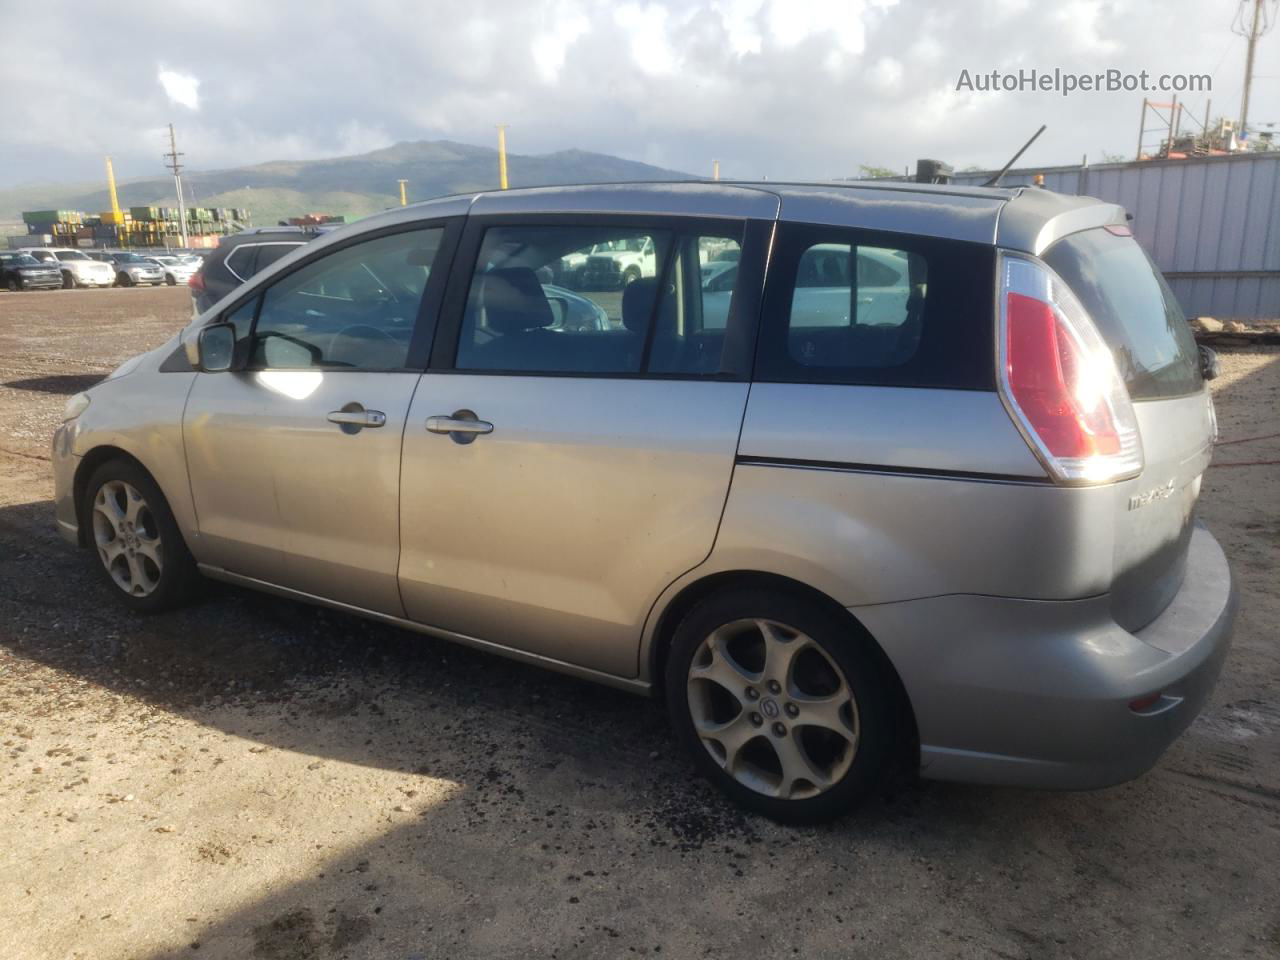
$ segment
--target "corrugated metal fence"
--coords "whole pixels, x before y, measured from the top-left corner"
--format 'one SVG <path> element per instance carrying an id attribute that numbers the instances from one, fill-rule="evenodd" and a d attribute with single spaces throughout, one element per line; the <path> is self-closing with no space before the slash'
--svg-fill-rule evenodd
<path id="1" fill-rule="evenodd" d="M 1222 157 L 1018 170 L 1007 173 L 1001 185 L 1031 184 L 1035 174 L 1043 173 L 1046 188 L 1059 192 L 1088 195 L 1123 205 L 1134 217 L 1133 230 L 1164 272 L 1188 316 L 1206 315 L 1224 319 L 1272 319 L 1280 317 L 1280 152 Z M 957 173 L 956 182 L 980 185 L 991 173 Z"/>

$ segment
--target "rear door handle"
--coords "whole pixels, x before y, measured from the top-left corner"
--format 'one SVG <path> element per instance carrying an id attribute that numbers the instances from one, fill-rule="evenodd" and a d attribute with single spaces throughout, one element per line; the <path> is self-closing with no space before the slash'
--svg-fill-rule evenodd
<path id="1" fill-rule="evenodd" d="M 344 428 L 353 427 L 358 429 L 367 427 L 372 428 L 383 427 L 386 423 L 386 414 L 380 411 L 361 409 L 348 409 L 344 409 L 330 412 L 327 416 L 328 421 L 343 426 Z"/>
<path id="2" fill-rule="evenodd" d="M 473 411 L 463 409 L 446 416 L 430 416 L 425 423 L 427 431 L 438 434 L 448 434 L 456 443 L 472 443 L 477 436 L 492 433 L 494 429 L 493 423 L 479 419 Z"/>

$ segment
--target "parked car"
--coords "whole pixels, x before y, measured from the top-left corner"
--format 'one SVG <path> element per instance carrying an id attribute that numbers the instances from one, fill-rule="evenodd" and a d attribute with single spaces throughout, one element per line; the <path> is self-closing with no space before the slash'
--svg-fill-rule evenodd
<path id="1" fill-rule="evenodd" d="M 164 282 L 164 272 L 158 263 L 146 256 L 132 252 L 111 252 L 106 254 L 107 261 L 111 264 L 115 272 L 115 286 L 128 287 L 141 284 L 157 286 Z"/>
<path id="2" fill-rule="evenodd" d="M 61 288 L 62 284 L 62 275 L 58 268 L 35 258 L 23 251 L 0 251 L 0 283 L 11 292 L 24 290 Z"/>
<path id="3" fill-rule="evenodd" d="M 178 284 L 187 284 L 192 276 L 201 266 L 200 258 L 165 254 L 155 254 L 147 257 L 159 265 L 163 272 L 165 282 L 171 286 Z"/>
<path id="4" fill-rule="evenodd" d="M 200 314 L 259 272 L 308 242 L 328 231 L 328 228 L 316 227 L 310 228 L 279 226 L 275 227 L 251 228 L 221 239 L 217 247 L 208 252 L 198 270 L 188 280 L 192 298 L 193 315 Z"/>
<path id="5" fill-rule="evenodd" d="M 22 248 L 21 252 L 26 253 L 43 262 L 56 264 L 60 271 L 63 288 L 68 289 L 75 287 L 105 287 L 113 285 L 115 281 L 115 271 L 95 260 L 82 251 L 71 248 Z"/>
<path id="6" fill-rule="evenodd" d="M 258 273 L 171 340 L 70 399 L 52 445 L 57 527 L 86 549 L 112 594 L 140 613 L 183 603 L 201 575 L 357 614 L 665 700 L 676 732 L 699 770 L 744 806 L 784 821 L 809 821 L 843 813 L 905 758 L 927 778 L 1051 788 L 1097 788 L 1147 771 L 1204 706 L 1228 652 L 1237 599 L 1223 550 L 1194 514 L 1216 429 L 1203 363 L 1175 299 L 1113 204 L 1038 190 L 860 183 L 821 186 L 684 184 L 535 188 L 442 199 L 385 212 L 316 240 Z M 658 272 L 609 295 L 562 287 L 599 305 L 620 300 L 620 324 L 558 327 L 545 276 L 570 253 L 640 236 L 652 245 Z M 712 240 L 738 249 L 732 308 L 711 326 L 699 267 Z M 811 308 L 814 289 L 827 304 L 844 283 L 839 313 Z"/>

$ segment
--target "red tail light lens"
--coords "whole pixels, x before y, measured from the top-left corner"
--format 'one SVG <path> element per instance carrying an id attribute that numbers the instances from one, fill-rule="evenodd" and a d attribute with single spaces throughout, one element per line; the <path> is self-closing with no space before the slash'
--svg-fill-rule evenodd
<path id="1" fill-rule="evenodd" d="M 1143 465 L 1141 442 L 1132 405 L 1112 354 L 1083 307 L 1067 287 L 1047 266 L 1030 259 L 1006 255 L 1000 259 L 1003 285 L 1000 339 L 1000 371 L 1002 395 L 1027 439 L 1055 480 L 1062 483 L 1081 484 L 1112 482 L 1139 474 Z"/>
<path id="2" fill-rule="evenodd" d="M 196 272 L 191 275 L 187 282 L 190 289 L 203 292 L 205 289 L 205 283 L 201 272 Z"/>

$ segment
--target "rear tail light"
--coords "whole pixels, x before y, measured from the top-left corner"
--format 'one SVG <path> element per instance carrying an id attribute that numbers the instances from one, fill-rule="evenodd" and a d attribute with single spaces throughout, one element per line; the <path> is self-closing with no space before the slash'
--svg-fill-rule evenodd
<path id="1" fill-rule="evenodd" d="M 190 289 L 203 292 L 205 289 L 205 283 L 202 275 L 199 271 L 191 275 L 187 282 Z"/>
<path id="2" fill-rule="evenodd" d="M 1137 475 L 1143 469 L 1143 451 L 1135 414 L 1114 357 L 1082 305 L 1062 280 L 1041 262 L 1013 255 L 1002 255 L 999 348 L 1001 394 L 1029 443 L 1056 482 L 1075 485 L 1112 482 Z"/>

